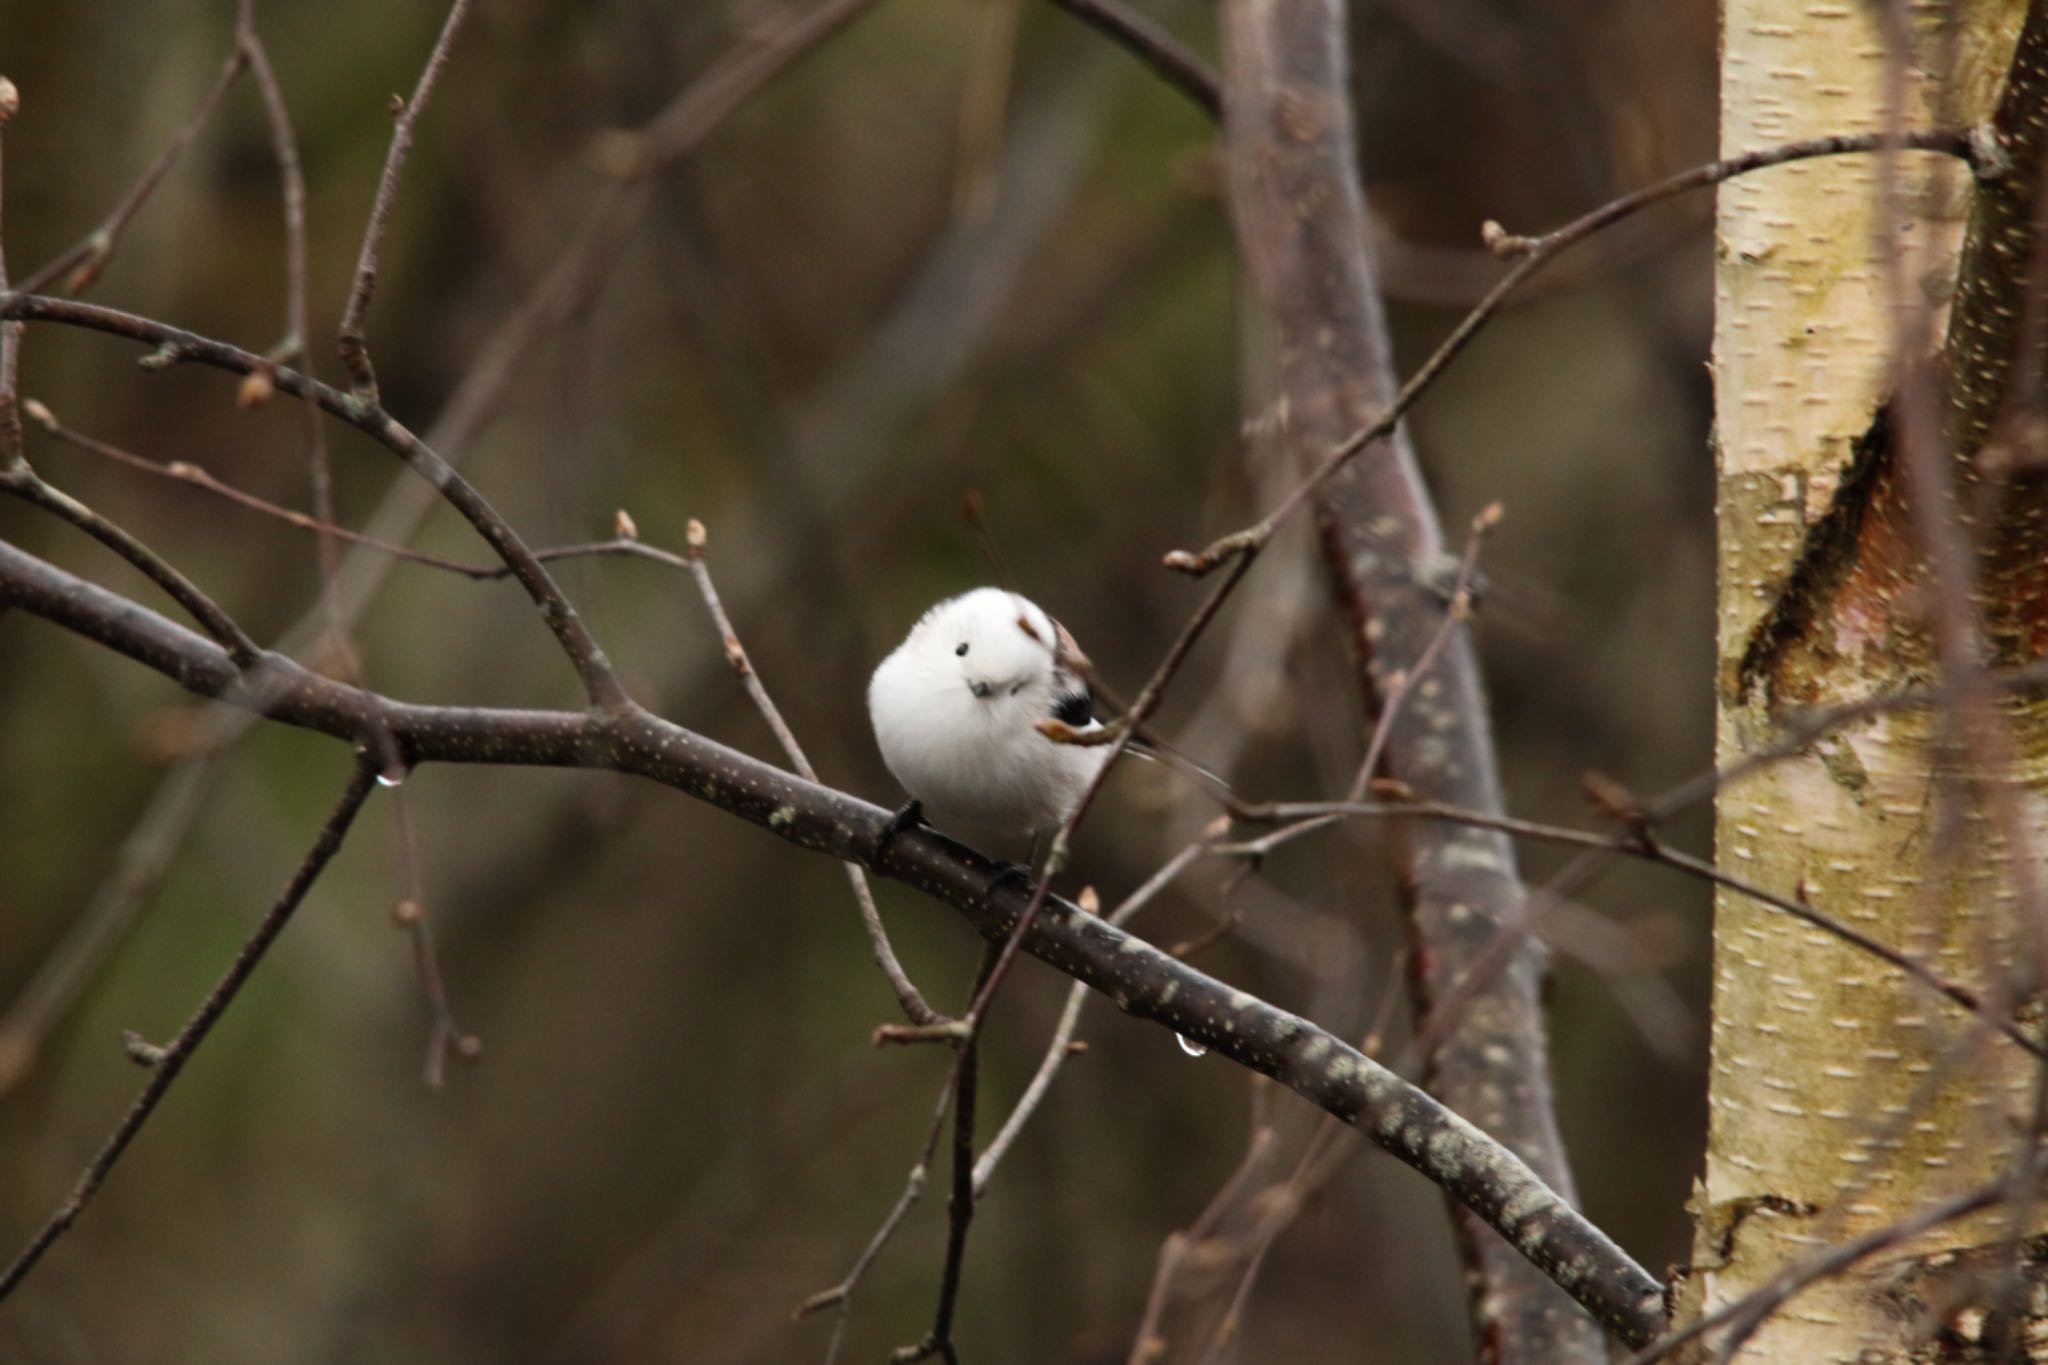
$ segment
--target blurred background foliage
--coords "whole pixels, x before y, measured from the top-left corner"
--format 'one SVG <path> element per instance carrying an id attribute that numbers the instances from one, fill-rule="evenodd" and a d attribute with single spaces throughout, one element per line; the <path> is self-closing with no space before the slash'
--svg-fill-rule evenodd
<path id="1" fill-rule="evenodd" d="M 821 1357 L 829 1323 L 788 1320 L 796 1301 L 841 1277 L 903 1184 L 947 1058 L 868 1044 L 893 1011 L 837 869 L 669 791 L 600 774 L 430 768 L 402 789 L 456 1016 L 485 1046 L 438 1094 L 420 1080 L 428 1016 L 402 933 L 393 800 L 383 797 L 84 1221 L 0 1316 L 0 1358 L 48 1362 L 801 1360 Z M 589 300 L 520 362 L 506 407 L 462 452 L 470 475 L 534 544 L 602 539 L 624 506 L 649 542 L 675 548 L 694 515 L 753 659 L 828 780 L 894 805 L 863 714 L 866 673 L 928 602 L 989 577 L 959 506 L 978 487 L 1018 586 L 1066 620 L 1118 688 L 1134 691 L 1201 591 L 1157 562 L 1251 519 L 1279 485 L 1242 432 L 1236 270 L 1210 126 L 1192 106 L 1063 12 L 1028 0 L 885 0 L 668 170 Z M 1419 407 L 1414 427 L 1452 539 L 1487 501 L 1505 503 L 1479 623 L 1513 809 L 1575 823 L 1587 768 L 1653 791 L 1708 763 L 1710 705 L 1709 200 L 1694 197 L 1582 248 L 1488 331 Z M 1357 111 L 1399 356 L 1411 368 L 1500 271 L 1476 246 L 1483 218 L 1534 231 L 1714 151 L 1714 12 L 1706 0 L 1362 0 L 1352 7 Z M 470 20 L 406 171 L 369 333 L 390 409 L 423 430 L 498 325 L 568 246 L 600 185 L 592 139 L 647 118 L 774 9 L 768 2 L 485 0 Z M 973 1361 L 1123 1360 L 1164 1234 L 1191 1221 L 1245 1148 L 1248 1078 L 1094 1002 L 1077 1056 L 984 1200 L 969 1253 L 960 1342 Z M 230 749 L 141 917 L 0 1096 L 0 1227 L 12 1252 L 59 1198 L 140 1083 L 118 1036 L 173 1033 L 296 864 L 348 766 L 332 741 L 261 727 Z M 1553 1030 L 1564 1123 L 1590 1213 L 1653 1268 L 1679 1259 L 1703 1116 L 1706 898 L 1697 886 L 1617 868 L 1562 915 Z M 194 730 L 191 702 L 158 676 L 19 614 L 0 621 L 0 1001 L 15 999 L 75 927 Z M 97 223 L 193 107 L 232 45 L 229 0 L 73 0 L 0 6 L 0 64 L 25 101 L 6 138 L 6 257 L 18 278 Z M 1385 1157 L 1362 1151 L 1276 1248 L 1241 1330 L 1243 1360 L 1468 1360 L 1456 1265 L 1434 1191 Z M 1161 727 L 1259 798 L 1330 793 L 1358 756 L 1364 720 L 1303 537 L 1264 559 L 1175 689 Z M 91 298 L 265 350 L 284 331 L 279 175 L 253 86 L 243 80 L 135 222 Z M 314 369 L 338 381 L 331 341 L 391 123 L 443 16 L 431 3 L 265 1 L 259 21 L 289 99 L 308 176 Z M 1201 965 L 1355 1038 L 1377 1017 L 1403 937 L 1374 829 L 1296 844 L 1244 890 L 1245 921 Z M 23 387 L 75 427 L 161 461 L 186 460 L 282 504 L 307 503 L 304 423 L 288 401 L 238 411 L 232 378 L 191 368 L 146 375 L 125 343 L 39 326 L 24 348 Z M 575 680 L 515 588 L 398 566 L 355 635 L 374 687 L 413 700 L 575 706 Z M 149 540 L 267 640 L 317 601 L 309 535 L 31 434 L 39 470 Z M 561 575 L 644 702 L 729 743 L 774 756 L 685 577 L 636 560 L 567 563 Z M 1127 893 L 1212 813 L 1158 773 L 1129 773 L 1090 822 L 1065 887 Z M 846 1358 L 870 1360 L 923 1333 L 936 1289 L 945 1214 L 935 1191 L 859 1293 Z M 985 1054 L 985 1134 L 1035 1066 L 1065 983 L 1033 965 L 1007 988 Z M 958 1003 L 979 948 L 957 919 L 887 884 L 881 905 L 914 976 L 941 1005 Z M 170 612 L 151 587 L 66 527 L 7 504 L 0 536 Z M 341 518 L 359 526 L 401 473 L 385 451 L 330 425 Z M 1136 926 L 1164 943 L 1212 924 L 1227 868 L 1198 866 Z M 434 512 L 415 543 L 473 561 L 485 553 L 455 516 Z M 1153 12 L 1213 55 L 1213 14 L 1179 3 Z M 1279 1095 L 1290 1154 L 1314 1116 Z M 1014 60 L 984 41 L 1014 5 Z M 961 133 L 975 104 L 1002 112 L 982 138 Z M 1228 1295 L 1230 1277 L 1190 1275 L 1189 1295 Z M 1562 860 L 1530 848 L 1532 881 Z"/>

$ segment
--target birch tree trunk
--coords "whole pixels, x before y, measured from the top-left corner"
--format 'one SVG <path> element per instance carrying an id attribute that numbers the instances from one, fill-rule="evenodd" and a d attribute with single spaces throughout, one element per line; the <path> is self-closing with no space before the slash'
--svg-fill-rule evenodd
<path id="1" fill-rule="evenodd" d="M 2042 3 L 1967 0 L 1930 17 L 1917 5 L 1900 122 L 1910 129 L 1990 118 L 2014 170 L 1981 186 L 1960 165 L 1913 153 L 1897 157 L 1900 271 L 1890 275 L 1877 235 L 1886 162 L 1879 156 L 1815 160 L 1726 183 L 1719 199 L 1715 362 L 1720 524 L 1718 754 L 1724 764 L 1770 743 L 1792 709 L 1868 698 L 1938 681 L 1949 618 L 1930 564 L 1927 507 L 1977 546 L 1958 561 L 1985 666 L 2011 666 L 2041 653 L 2037 476 L 1995 482 L 1985 439 L 1999 413 L 2038 405 L 2039 369 L 2013 363 L 2026 323 L 2040 150 Z M 1716 907 L 1710 1136 L 1687 1299 L 1702 1311 L 1733 1301 L 1816 1248 L 1893 1222 L 2008 1171 L 2034 1118 L 2036 1073 L 2022 1049 L 1896 970 L 1796 920 L 1724 891 Z M 1849 725 L 1720 794 L 1717 857 L 1732 874 L 1811 903 L 2010 1009 L 2018 966 L 2036 961 L 2021 894 L 2040 874 L 2012 832 L 2045 829 L 2048 722 L 2041 703 L 2000 700 L 1981 717 L 1995 736 L 1968 745 L 1952 709 L 1892 710 Z M 1742 1358 L 1805 1362 L 1972 1358 L 1986 1332 L 1986 1254 L 1932 1260 L 1939 1251 L 1995 1247 L 2013 1232 L 2012 1214 L 1996 1211 L 1917 1239 L 1801 1294 L 1748 1341 Z M 1815 135 L 1882 129 L 1888 52 L 1876 4 L 1724 0 L 1722 154 Z M 1898 376 L 1931 355 L 1895 355 L 1895 304 L 1938 327 L 1953 298 L 1947 345 L 1922 388 L 1928 458 L 1912 467 L 1902 434 L 1915 425 Z M 1933 470 L 1966 494 L 1949 505 L 1913 469 Z M 1982 762 L 1989 745 L 2021 756 L 2001 772 Z M 1923 1354 L 1942 1333 L 1962 1354 Z"/>

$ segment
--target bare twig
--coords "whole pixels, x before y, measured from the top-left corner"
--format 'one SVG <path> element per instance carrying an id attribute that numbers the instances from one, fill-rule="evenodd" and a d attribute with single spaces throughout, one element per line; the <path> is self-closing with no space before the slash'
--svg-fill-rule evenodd
<path id="1" fill-rule="evenodd" d="M 401 784 L 406 773 L 380 767 L 378 781 L 390 789 L 397 850 L 398 894 L 391 911 L 393 922 L 408 935 L 416 971 L 429 1012 L 429 1028 L 422 1079 L 430 1089 L 440 1090 L 445 1083 L 447 1057 L 451 1048 L 464 1060 L 475 1060 L 482 1052 L 482 1040 L 461 1030 L 454 1016 L 429 921 L 415 833 L 407 798 Z"/>
<path id="2" fill-rule="evenodd" d="M 1605 835 L 1436 802 L 1403 800 L 1383 802 L 1277 803 L 1257 809 L 1258 818 L 1298 821 L 1259 839 L 1214 845 L 1218 854 L 1259 858 L 1270 852 L 1276 838 L 1322 827 L 1323 822 L 1348 818 L 1431 819 L 1658 864 L 1727 889 L 1799 919 L 1892 966 L 1990 1024 L 2027 1051 L 2048 1058 L 2048 1048 L 2009 1016 L 1991 1010 L 1976 992 L 1945 977 L 1915 957 L 1874 938 L 1815 907 L 1804 895 L 1784 896 L 1729 873 L 1709 861 L 1675 850 L 1635 829 Z"/>
<path id="3" fill-rule="evenodd" d="M 26 466 L 19 396 L 19 350 L 23 333 L 22 323 L 15 321 L 0 321 L 0 468 L 12 473 L 26 470 Z M 10 79 L 0 75 L 0 132 L 15 117 L 20 107 L 19 92 Z M 8 288 L 4 246 L 4 232 L 0 232 L 0 292 Z M 0 221 L 4 221 L 4 164 L 0 164 Z"/>
<path id="4" fill-rule="evenodd" d="M 1037 1071 L 997 1133 L 975 1163 L 974 1180 L 977 1195 L 985 1189 L 1001 1161 L 1043 1101 L 1062 1066 L 1074 1050 L 1073 1038 L 1088 991 L 1078 982 L 1069 991 Z M 1159 869 L 1108 916 L 1108 922 L 1121 927 L 1204 853 L 1201 845 L 1192 843 Z M 1095 898 L 1092 888 L 1084 888 L 1076 902 L 1085 911 L 1093 912 Z"/>
<path id="5" fill-rule="evenodd" d="M 837 1284 L 806 1298 L 791 1313 L 798 1320 L 832 1306 L 838 1310 L 825 1357 L 825 1365 L 836 1362 L 851 1311 L 852 1295 L 911 1208 L 921 1196 L 953 1096 L 953 1082 L 949 1077 L 939 1096 L 920 1154 L 910 1169 L 904 1189 L 854 1263 L 846 1277 Z"/>
<path id="6" fill-rule="evenodd" d="M 395 199 L 397 181 L 411 148 L 415 125 L 432 94 L 472 0 L 454 0 L 409 99 L 394 98 L 395 121 L 391 141 L 365 229 L 350 293 L 338 333 L 338 351 L 351 379 L 353 395 L 369 408 L 379 406 L 378 388 L 364 333 L 365 319 L 377 281 L 380 253 Z"/>
<path id="7" fill-rule="evenodd" d="M 356 763 L 342 795 L 287 887 L 236 955 L 233 963 L 173 1040 L 153 1055 L 151 1075 L 140 1094 L 83 1172 L 73 1190 L 0 1277 L 0 1302 L 6 1299 L 81 1214 L 205 1037 L 239 992 L 341 844 L 355 816 L 375 786 L 376 764 L 366 757 Z"/>
<path id="8" fill-rule="evenodd" d="M 1698 166 L 1611 201 L 1549 233 L 1528 239 L 1492 231 L 1485 235 L 1497 253 L 1517 257 L 1516 266 L 1492 287 L 1391 399 L 1383 413 L 1330 449 L 1307 477 L 1295 485 L 1262 520 L 1220 538 L 1198 552 L 1174 551 L 1165 558 L 1168 567 L 1200 576 L 1237 556 L 1265 545 L 1278 527 L 1334 472 L 1371 445 L 1391 434 L 1410 408 L 1522 285 L 1557 255 L 1611 225 L 1677 195 L 1755 171 L 1815 157 L 1868 153 L 1882 145 L 1882 134 L 1830 136 L 1790 143 Z M 1900 142 L 1906 147 L 1966 158 L 1974 156 L 1970 135 L 1966 130 L 1935 130 L 1907 133 Z"/>
<path id="9" fill-rule="evenodd" d="M 1058 6 L 1106 34 L 1187 97 L 1212 118 L 1221 118 L 1223 110 L 1220 83 L 1211 67 L 1157 23 L 1118 0 L 1052 0 Z"/>
<path id="10" fill-rule="evenodd" d="M 960 1055 L 952 1077 L 954 1134 L 951 1158 L 951 1192 L 948 1204 L 948 1234 L 938 1300 L 931 1328 L 919 1343 L 897 1349 L 891 1359 L 899 1365 L 907 1365 L 937 1355 L 949 1365 L 958 1365 L 958 1354 L 952 1335 L 968 1235 L 976 1204 L 974 1130 L 978 1084 L 978 1039 L 971 1034 L 960 1043 Z M 984 953 L 981 975 L 984 980 L 993 967 L 1000 949 L 991 943 Z"/>
<path id="11" fill-rule="evenodd" d="M 717 593 L 704 555 L 708 537 L 702 523 L 692 518 L 686 530 L 687 552 L 683 559 L 720 634 L 726 659 L 796 770 L 809 781 L 821 780 L 756 672 Z M 948 1018 L 932 1008 L 908 977 L 883 926 L 866 874 L 856 862 L 846 862 L 844 866 L 878 965 L 891 985 L 905 1014 L 919 1027 L 949 1023 Z M 621 527 L 631 525 L 621 513 Z"/>
<path id="12" fill-rule="evenodd" d="M 242 669 L 252 666 L 261 654 L 261 649 L 219 605 L 169 562 L 130 533 L 81 502 L 44 481 L 24 459 L 0 471 L 0 490 L 48 511 L 109 547 L 178 602 Z"/>
<path id="13" fill-rule="evenodd" d="M 419 437 L 383 410 L 371 407 L 287 366 L 272 367 L 276 387 L 311 402 L 374 438 L 435 487 L 497 553 L 530 596 L 579 675 L 592 702 L 611 710 L 632 705 L 613 667 L 555 581 L 518 534 L 482 494 Z M 246 376 L 272 363 L 228 344 L 147 319 L 82 302 L 0 292 L 0 319 L 51 320 L 94 329 L 157 347 L 144 361 L 163 365 L 192 361 Z"/>
<path id="14" fill-rule="evenodd" d="M 97 280 L 111 258 L 121 233 L 196 136 L 212 119 L 228 90 L 246 67 L 248 56 L 238 42 L 223 63 L 217 78 L 160 153 L 110 211 L 89 233 L 21 281 L 17 287 L 24 293 L 39 293 L 61 278 L 64 293 L 80 294 Z"/>
<path id="15" fill-rule="evenodd" d="M 245 58 L 261 96 L 281 178 L 287 271 L 285 333 L 270 353 L 278 362 L 297 364 L 309 377 L 316 374 L 306 344 L 308 334 L 306 216 L 304 174 L 288 106 L 256 24 L 255 0 L 238 0 L 236 33 L 237 49 Z M 331 468 L 325 426 L 315 405 L 302 404 L 308 454 L 313 520 L 321 528 L 334 524 Z M 339 554 L 336 536 L 322 529 L 316 538 L 322 600 L 327 612 L 330 642 L 351 673 L 357 671 L 357 660 L 342 621 L 336 582 Z M 267 371 L 256 371 L 244 381 L 240 400 L 251 407 L 267 398 L 272 381 Z"/>

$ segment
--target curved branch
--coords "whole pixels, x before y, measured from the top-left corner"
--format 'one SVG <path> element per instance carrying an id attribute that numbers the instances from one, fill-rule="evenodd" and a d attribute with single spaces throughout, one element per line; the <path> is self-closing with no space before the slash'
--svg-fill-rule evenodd
<path id="1" fill-rule="evenodd" d="M 613 710 L 631 706 L 613 667 L 555 581 L 518 534 L 482 494 L 419 437 L 383 409 L 237 347 L 149 319 L 92 304 L 13 292 L 0 293 L 0 320 L 50 321 L 94 330 L 156 347 L 142 362 L 151 369 L 189 361 L 241 375 L 268 372 L 275 388 L 314 404 L 380 442 L 430 483 L 471 525 L 506 565 L 537 606 L 578 674 L 592 703 Z"/>
<path id="2" fill-rule="evenodd" d="M 319 675 L 269 652 L 241 672 L 219 647 L 154 613 L 0 541 L 0 605 L 35 614 L 163 673 L 194 693 L 257 708 L 272 719 L 357 742 L 390 739 L 409 763 L 440 761 L 607 769 L 650 778 L 739 816 L 798 846 L 866 866 L 956 909 L 987 941 L 1004 942 L 1028 903 L 1028 895 L 996 879 L 998 864 L 932 830 L 915 828 L 883 842 L 890 812 L 845 793 L 804 780 L 634 707 L 574 712 L 416 705 L 387 698 Z M 1061 899 L 1048 897 L 1022 945 L 1025 951 L 1113 999 L 1124 1012 L 1155 1022 L 1274 1079 L 1348 1123 L 1464 1203 L 1626 1342 L 1641 1346 L 1664 1327 L 1664 1294 L 1659 1283 L 1503 1147 L 1455 1113 L 1316 1025 L 1207 975 Z"/>

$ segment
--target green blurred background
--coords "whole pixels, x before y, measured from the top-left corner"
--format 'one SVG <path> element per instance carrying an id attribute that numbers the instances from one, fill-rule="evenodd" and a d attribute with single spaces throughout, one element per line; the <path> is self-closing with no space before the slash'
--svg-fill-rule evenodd
<path id="1" fill-rule="evenodd" d="M 671 791 L 603 774 L 427 768 L 402 789 L 455 1015 L 485 1046 L 436 1093 L 420 1077 L 429 1020 L 407 942 L 388 916 L 401 888 L 393 799 L 379 797 L 282 942 L 76 1229 L 0 1314 L 0 1358 L 31 1362 L 818 1360 L 830 1326 L 788 1310 L 844 1273 L 902 1187 L 948 1058 L 868 1044 L 893 1011 L 838 869 Z M 1017 0 L 886 0 L 666 172 L 594 291 L 518 364 L 504 409 L 461 453 L 473 479 L 536 545 L 603 538 L 624 506 L 648 542 L 677 548 L 693 515 L 754 662 L 828 780 L 894 805 L 864 718 L 865 676 L 925 605 L 989 577 L 959 504 L 976 487 L 1019 587 L 1068 622 L 1112 684 L 1133 692 L 1202 591 L 1158 562 L 1247 521 L 1275 495 L 1239 396 L 1239 288 L 1211 129 L 1193 107 L 1063 12 Z M 1587 768 L 1656 791 L 1710 758 L 1709 200 L 1699 196 L 1632 223 L 1571 257 L 1483 336 L 1419 407 L 1413 429 L 1452 537 L 1489 500 L 1506 504 L 1479 623 L 1513 809 L 1579 823 Z M 1500 272 L 1476 245 L 1483 218 L 1532 232 L 1714 152 L 1713 9 L 1705 0 L 1363 0 L 1352 8 L 1357 110 L 1398 352 L 1411 368 Z M 788 13 L 768 4 L 483 0 L 464 33 L 406 171 L 369 332 L 389 408 L 422 430 L 589 214 L 593 138 L 648 118 L 752 28 Z M 1245 1150 L 1247 1076 L 1094 1001 L 1075 1058 L 980 1206 L 958 1338 L 971 1361 L 1122 1361 L 1165 1234 L 1191 1221 Z M 348 770 L 335 742 L 261 727 L 215 760 L 195 821 L 134 924 L 0 1096 L 0 1229 L 9 1255 L 59 1200 L 142 1081 L 118 1038 L 173 1034 L 294 867 Z M 1653 1269 L 1679 1259 L 1703 1118 L 1706 898 L 1697 887 L 1622 867 L 1561 912 L 1553 1034 L 1564 1125 L 1590 1213 Z M 16 999 L 80 923 L 204 715 L 164 679 L 18 613 L 0 619 L 0 1009 Z M 203 93 L 233 41 L 227 0 L 0 5 L 0 65 L 24 100 L 5 137 L 5 255 L 17 278 L 78 239 L 134 181 Z M 1363 1149 L 1277 1245 L 1243 1323 L 1238 1360 L 1468 1360 L 1456 1262 L 1436 1194 L 1408 1170 Z M 1363 741 L 1340 628 L 1298 533 L 1261 562 L 1173 692 L 1160 726 L 1254 797 L 1309 797 L 1339 788 Z M 243 80 L 126 234 L 92 298 L 264 350 L 285 330 L 279 176 L 254 86 Z M 259 21 L 290 104 L 307 173 L 313 368 L 340 379 L 331 340 L 390 129 L 390 92 L 409 90 L 443 15 L 437 4 L 266 2 Z M 1376 832 L 1363 828 L 1296 844 L 1242 892 L 1245 922 L 1200 965 L 1356 1038 L 1378 1015 L 1403 938 Z M 230 375 L 137 370 L 133 345 L 37 326 L 24 347 L 23 387 L 76 429 L 300 507 L 308 501 L 304 416 L 286 400 L 241 412 Z M 575 706 L 575 679 L 515 588 L 398 566 L 355 633 L 372 685 L 409 700 Z M 319 595 L 308 534 L 30 435 L 38 470 L 146 538 L 266 640 L 288 629 Z M 644 562 L 570 562 L 561 577 L 642 700 L 684 724 L 772 758 L 686 577 Z M 1157 773 L 1130 773 L 1090 820 L 1066 884 L 1120 899 L 1213 813 Z M 927 1326 L 945 1231 L 936 1187 L 862 1286 L 845 1358 L 874 1361 Z M 1033 964 L 1007 987 L 984 1057 L 985 1134 L 1035 1067 L 1065 983 Z M 915 977 L 941 1006 L 958 1005 L 979 945 L 951 913 L 885 884 L 881 908 Z M 153 588 L 70 529 L 9 503 L 0 536 L 175 615 Z M 386 451 L 331 426 L 339 514 L 361 525 L 401 473 Z M 1193 869 L 1136 926 L 1166 943 L 1212 924 L 1227 867 Z M 1196 1320 L 1235 1280 L 1223 1270 L 1185 1275 L 1168 1324 Z M 473 561 L 486 553 L 452 513 L 434 512 L 415 543 Z M 1213 13 L 1188 3 L 1153 11 L 1213 55 Z M 1283 1094 L 1284 1172 L 1314 1115 Z M 963 136 L 964 108 L 1002 115 Z M 1531 848 L 1532 881 L 1561 862 Z"/>

